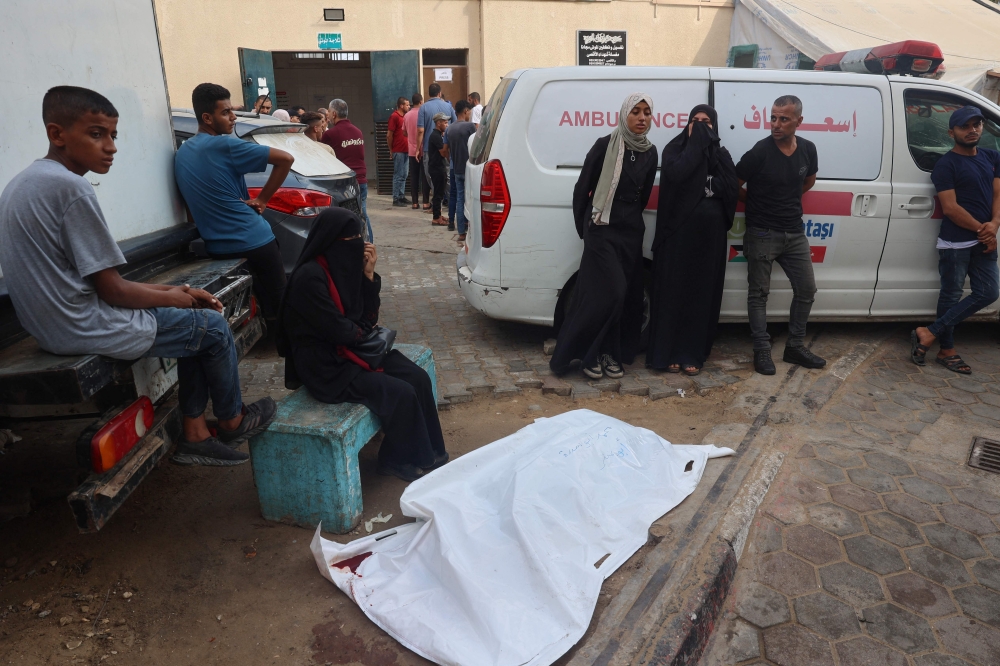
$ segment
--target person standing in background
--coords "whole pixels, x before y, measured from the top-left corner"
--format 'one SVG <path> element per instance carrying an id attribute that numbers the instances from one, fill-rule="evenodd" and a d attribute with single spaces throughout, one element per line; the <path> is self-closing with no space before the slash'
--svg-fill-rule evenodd
<path id="1" fill-rule="evenodd" d="M 437 113 L 444 113 L 450 124 L 457 121 L 452 105 L 441 97 L 441 86 L 437 83 L 432 83 L 429 87 L 429 99 L 421 106 L 418 118 L 418 159 L 422 164 L 433 187 L 433 181 L 429 169 L 428 144 L 432 131 L 436 125 L 434 118 Z M 443 184 L 447 189 L 447 171 L 445 171 Z"/>
<path id="2" fill-rule="evenodd" d="M 300 123 L 302 117 L 306 112 L 303 106 L 296 105 L 292 105 L 288 110 L 289 115 L 292 122 Z"/>
<path id="3" fill-rule="evenodd" d="M 291 122 L 290 114 L 286 111 L 281 109 L 273 110 L 272 118 L 284 122 Z"/>
<path id="4" fill-rule="evenodd" d="M 468 143 L 469 137 L 475 133 L 477 127 L 469 120 L 471 113 L 470 103 L 461 99 L 456 105 L 456 114 L 458 122 L 448 127 L 446 133 L 448 152 L 451 164 L 451 177 L 452 181 L 449 207 L 451 224 L 457 225 L 458 235 L 457 239 L 460 244 L 465 241 L 467 230 L 467 221 L 464 213 L 465 177 L 466 164 L 469 158 Z"/>
<path id="5" fill-rule="evenodd" d="M 441 212 L 443 195 L 446 190 L 445 180 L 447 172 L 448 154 L 448 148 L 444 141 L 444 133 L 448 125 L 448 116 L 444 113 L 436 113 L 433 119 L 435 126 L 428 136 L 428 170 L 430 174 L 433 191 L 432 206 L 432 226 L 447 226 L 450 222 L 442 217 Z"/>
<path id="6" fill-rule="evenodd" d="M 333 149 L 338 159 L 355 172 L 360 189 L 362 218 L 366 225 L 366 231 L 369 242 L 373 242 L 373 233 L 371 223 L 367 213 L 367 198 L 368 192 L 363 134 L 360 129 L 353 125 L 348 118 L 348 105 L 343 99 L 333 99 L 329 105 L 328 122 L 333 124 L 324 134 L 321 140 Z"/>
<path id="7" fill-rule="evenodd" d="M 405 115 L 409 110 L 409 101 L 402 96 L 397 99 L 397 105 L 388 122 L 387 143 L 391 153 L 393 162 L 393 206 L 402 207 L 409 205 L 409 201 L 405 198 L 405 193 L 409 164 L 409 159 L 407 135 L 404 123 Z"/>
<path id="8" fill-rule="evenodd" d="M 318 144 L 318 146 L 335 156 L 336 154 L 330 146 L 322 142 L 322 137 L 327 128 L 326 123 L 326 116 L 317 112 L 305 112 L 299 121 L 307 126 L 303 133 L 307 137 Z"/>
<path id="9" fill-rule="evenodd" d="M 468 101 L 471 106 L 471 116 L 470 120 L 477 129 L 481 121 L 482 112 L 483 108 L 481 104 L 479 92 L 473 92 L 468 95 Z"/>
<path id="10" fill-rule="evenodd" d="M 272 103 L 268 95 L 261 95 L 254 101 L 253 112 L 262 115 L 270 114 L 272 109 Z"/>
<path id="11" fill-rule="evenodd" d="M 431 207 L 430 200 L 430 186 L 423 168 L 417 157 L 418 151 L 418 120 L 420 108 L 423 100 L 421 93 L 414 93 L 411 99 L 411 107 L 404 117 L 404 126 L 407 136 L 412 204 L 412 208 L 416 209 L 420 207 L 419 198 L 422 191 L 423 203 L 423 208 L 428 211 Z"/>

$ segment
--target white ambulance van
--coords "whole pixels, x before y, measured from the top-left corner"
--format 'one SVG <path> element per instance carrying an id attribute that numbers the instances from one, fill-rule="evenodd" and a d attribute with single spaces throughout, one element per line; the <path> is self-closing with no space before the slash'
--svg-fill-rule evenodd
<path id="1" fill-rule="evenodd" d="M 828 321 L 891 320 L 927 320 L 935 315 L 939 284 L 936 240 L 942 215 L 930 177 L 935 160 L 954 146 L 947 133 L 950 114 L 964 104 L 982 108 L 987 120 L 980 146 L 1000 150 L 1000 107 L 966 89 L 928 78 L 865 73 L 716 68 L 626 67 L 567 67 L 513 71 L 502 80 L 489 101 L 472 144 L 465 182 L 470 229 L 458 263 L 458 282 L 467 301 L 493 318 L 551 325 L 570 297 L 584 246 L 574 227 L 570 198 L 586 154 L 597 138 L 613 130 L 622 100 L 633 91 L 647 92 L 654 100 L 653 124 L 649 137 L 659 152 L 687 123 L 689 110 L 698 103 L 711 103 L 718 111 L 721 141 L 736 161 L 759 140 L 769 136 L 770 104 L 779 96 L 791 94 L 802 99 L 804 121 L 798 132 L 816 144 L 820 169 L 815 187 L 803 197 L 805 231 L 810 241 L 818 290 L 810 318 Z M 721 317 L 724 322 L 746 321 L 747 277 L 743 253 L 744 215 L 741 204 L 728 239 L 728 266 Z M 792 292 L 784 272 L 774 267 L 767 315 L 775 320 L 787 319 Z M 645 259 L 650 262 L 658 192 L 655 187 L 646 210 Z M 994 303 L 976 318 L 997 320 L 998 303 Z M 899 62 L 915 60 L 899 53 Z"/>

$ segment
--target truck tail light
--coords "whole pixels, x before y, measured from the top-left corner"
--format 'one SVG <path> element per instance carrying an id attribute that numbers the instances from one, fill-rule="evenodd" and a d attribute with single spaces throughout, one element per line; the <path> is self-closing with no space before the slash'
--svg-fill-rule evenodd
<path id="1" fill-rule="evenodd" d="M 509 191 L 502 166 L 499 160 L 490 160 L 484 167 L 481 183 L 481 212 L 482 246 L 488 248 L 494 245 L 502 231 L 510 211 L 511 204 Z"/>
<path id="2" fill-rule="evenodd" d="M 103 473 L 114 467 L 121 459 L 125 457 L 142 438 L 153 424 L 154 412 L 152 403 L 148 397 L 142 396 L 128 407 L 114 417 L 94 435 L 91 441 L 91 461 L 94 472 Z"/>
<path id="3" fill-rule="evenodd" d="M 332 205 L 332 197 L 325 193 L 313 190 L 296 188 L 279 188 L 268 202 L 267 207 L 276 211 L 301 217 L 310 217 L 318 215 L 322 210 Z M 247 188 L 250 198 L 257 198 L 262 188 Z"/>

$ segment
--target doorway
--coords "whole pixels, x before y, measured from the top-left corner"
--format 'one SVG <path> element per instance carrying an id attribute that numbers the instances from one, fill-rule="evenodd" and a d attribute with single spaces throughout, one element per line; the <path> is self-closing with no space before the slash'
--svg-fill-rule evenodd
<path id="1" fill-rule="evenodd" d="M 443 97 L 453 105 L 459 101 L 467 98 L 469 90 L 468 55 L 468 49 L 426 49 L 422 50 L 424 88 L 421 92 L 427 97 L 427 89 L 431 83 L 437 83 L 441 86 Z"/>

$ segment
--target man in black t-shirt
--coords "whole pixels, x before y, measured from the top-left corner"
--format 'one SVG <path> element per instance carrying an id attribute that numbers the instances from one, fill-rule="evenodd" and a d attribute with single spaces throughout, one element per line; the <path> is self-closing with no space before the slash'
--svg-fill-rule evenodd
<path id="1" fill-rule="evenodd" d="M 748 267 L 748 313 L 754 348 L 754 363 L 757 373 L 774 376 L 776 370 L 771 356 L 770 341 L 766 328 L 766 308 L 773 262 L 777 261 L 789 279 L 793 290 L 789 319 L 789 332 L 783 356 L 783 361 L 811 368 L 821 368 L 827 362 L 804 347 L 806 326 L 816 290 L 809 243 L 803 228 L 802 195 L 814 186 L 818 169 L 817 150 L 812 142 L 795 136 L 795 132 L 802 121 L 802 104 L 798 97 L 787 95 L 774 100 L 771 112 L 771 136 L 760 141 L 744 154 L 735 169 L 740 183 L 740 199 L 746 202 L 746 231 L 744 239 L 744 252 Z"/>
<path id="2" fill-rule="evenodd" d="M 444 132 L 447 128 L 449 117 L 443 113 L 437 113 L 433 118 L 435 126 L 430 135 L 427 148 L 428 162 L 428 169 L 433 190 L 432 207 L 433 217 L 432 224 L 436 226 L 445 226 L 449 225 L 449 220 L 442 217 L 442 201 L 445 193 L 446 175 L 447 146 L 444 142 Z"/>

